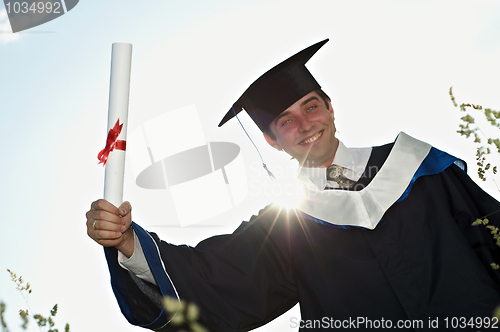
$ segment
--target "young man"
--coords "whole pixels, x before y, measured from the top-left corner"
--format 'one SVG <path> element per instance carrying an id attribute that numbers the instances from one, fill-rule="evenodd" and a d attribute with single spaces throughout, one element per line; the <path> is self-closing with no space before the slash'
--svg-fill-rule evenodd
<path id="1" fill-rule="evenodd" d="M 267 206 L 231 234 L 209 238 L 194 247 L 169 245 L 131 221 L 131 205 L 127 202 L 118 208 L 103 200 L 95 201 L 87 215 L 87 234 L 105 248 L 114 291 L 123 313 L 131 323 L 152 329 L 176 330 L 168 324 L 169 318 L 162 308 L 162 296 L 178 297 L 197 304 L 201 311 L 201 322 L 212 331 L 243 331 L 258 327 L 277 317 L 299 302 L 302 316 L 299 326 L 304 330 L 343 329 L 378 330 L 382 329 L 415 330 L 458 329 L 475 331 L 495 325 L 491 315 L 496 305 L 500 304 L 500 274 L 488 265 L 500 261 L 499 249 L 486 228 L 470 225 L 478 218 L 488 215 L 491 224 L 500 225 L 500 204 L 477 187 L 455 163 L 456 158 L 401 133 L 395 143 L 373 148 L 347 149 L 335 136 L 334 111 L 330 101 L 304 65 L 324 44 L 326 40 L 307 48 L 265 73 L 246 90 L 221 121 L 220 127 L 244 108 L 263 132 L 270 145 L 289 154 L 299 162 L 306 195 L 296 209 L 286 210 L 274 205 Z"/>

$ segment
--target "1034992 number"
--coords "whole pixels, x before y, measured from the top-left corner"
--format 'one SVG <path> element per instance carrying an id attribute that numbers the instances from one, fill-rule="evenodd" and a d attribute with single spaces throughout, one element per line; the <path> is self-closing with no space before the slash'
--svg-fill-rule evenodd
<path id="1" fill-rule="evenodd" d="M 469 328 L 477 329 L 486 328 L 494 328 L 499 329 L 499 319 L 496 317 L 477 317 L 468 319 L 464 317 L 448 317 L 444 319 L 446 328 L 458 329 Z"/>
<path id="2" fill-rule="evenodd" d="M 25 14 L 30 13 L 37 13 L 41 14 L 44 13 L 48 13 L 61 14 L 61 3 L 59 2 L 51 3 L 53 2 L 46 2 L 40 1 L 38 2 L 34 2 L 30 4 L 27 2 L 9 2 L 5 3 L 6 10 L 8 14 L 14 13 L 16 14 L 21 13 Z"/>

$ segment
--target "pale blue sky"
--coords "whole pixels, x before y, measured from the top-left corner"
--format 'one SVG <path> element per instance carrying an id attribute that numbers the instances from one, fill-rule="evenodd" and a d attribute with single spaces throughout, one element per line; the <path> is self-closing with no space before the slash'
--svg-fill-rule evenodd
<path id="1" fill-rule="evenodd" d="M 0 7 L 0 148 L 3 157 L 0 166 L 0 253 L 0 299 L 7 302 L 12 327 L 17 324 L 16 311 L 23 306 L 5 269 L 10 268 L 23 275 L 34 285 L 31 303 L 33 310 L 47 312 L 54 303 L 60 303 L 59 323 L 70 321 L 73 331 L 125 331 L 140 330 L 129 325 L 121 315 L 111 290 L 102 250 L 86 236 L 84 215 L 93 200 L 102 197 L 103 172 L 95 157 L 105 142 L 111 49 L 112 42 L 133 43 L 129 131 L 161 113 L 196 104 L 207 141 L 232 141 L 241 147 L 244 159 L 250 166 L 247 171 L 249 180 L 265 186 L 267 179 L 263 171 L 253 166 L 260 162 L 255 151 L 235 120 L 217 129 L 220 119 L 251 82 L 268 69 L 298 51 L 325 38 L 331 39 L 310 62 L 308 68 L 332 99 L 340 137 L 347 146 L 377 145 L 392 141 L 401 130 L 467 160 L 474 178 L 474 146 L 455 134 L 459 115 L 449 100 L 448 90 L 453 84 L 457 100 L 500 109 L 500 4 L 496 1 L 337 1 L 333 0 L 259 1 L 111 1 L 81 1 L 71 12 L 41 26 L 13 35 L 6 21 L 4 6 Z M 175 229 L 158 227 L 165 218 L 173 218 L 166 202 L 164 206 L 152 206 L 149 196 L 136 187 L 133 175 L 127 170 L 124 195 L 134 206 L 134 220 L 172 242 L 193 244 L 210 235 L 230 231 L 266 203 L 266 197 L 249 195 L 239 207 L 222 215 L 224 227 L 212 229 Z M 269 167 L 276 169 L 286 158 L 267 146 L 256 127 L 243 115 L 243 122 L 259 147 Z M 288 331 L 290 316 L 299 315 L 297 309 L 262 331 Z"/>

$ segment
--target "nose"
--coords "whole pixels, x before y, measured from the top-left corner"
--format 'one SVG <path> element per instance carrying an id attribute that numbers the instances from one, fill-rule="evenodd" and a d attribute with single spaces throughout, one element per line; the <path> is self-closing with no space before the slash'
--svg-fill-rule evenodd
<path id="1" fill-rule="evenodd" d="M 306 132 L 311 130 L 313 126 L 314 125 L 312 121 L 310 121 L 307 117 L 302 115 L 295 120 L 298 122 L 298 130 L 301 132 Z"/>

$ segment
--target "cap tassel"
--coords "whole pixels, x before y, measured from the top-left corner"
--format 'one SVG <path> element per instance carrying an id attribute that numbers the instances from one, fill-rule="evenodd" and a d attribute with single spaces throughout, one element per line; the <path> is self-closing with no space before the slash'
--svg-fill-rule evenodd
<path id="1" fill-rule="evenodd" d="M 234 105 L 233 104 L 232 109 L 234 114 L 241 126 L 247 136 L 257 151 L 262 162 L 263 167 L 267 172 L 269 176 L 272 180 L 276 180 L 275 176 L 272 173 L 264 162 L 261 154 L 257 147 L 245 129 L 243 125 L 239 119 L 234 109 Z"/>
<path id="2" fill-rule="evenodd" d="M 267 172 L 268 174 L 271 179 L 276 180 L 275 176 L 272 173 L 267 167 L 265 163 L 263 163 L 263 167 Z"/>

